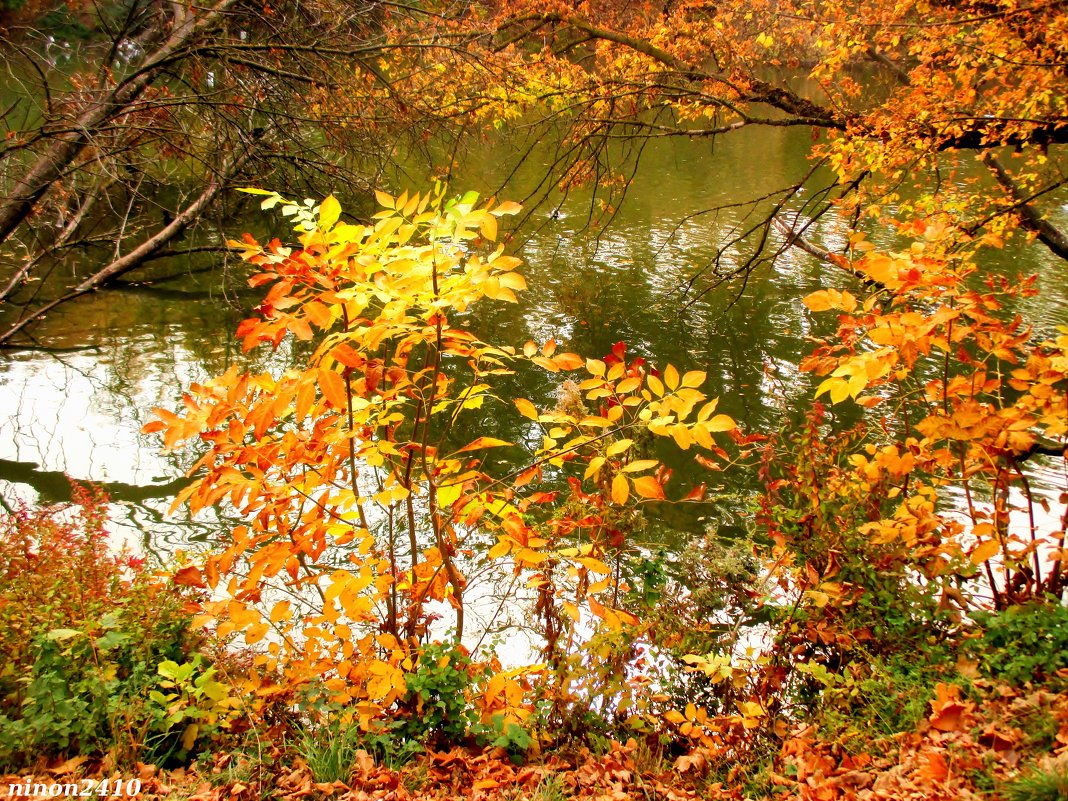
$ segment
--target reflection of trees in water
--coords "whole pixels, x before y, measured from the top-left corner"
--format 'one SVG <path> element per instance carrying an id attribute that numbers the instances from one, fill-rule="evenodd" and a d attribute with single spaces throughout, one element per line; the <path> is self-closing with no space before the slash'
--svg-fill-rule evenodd
<path id="1" fill-rule="evenodd" d="M 8 484 L 0 492 L 8 506 L 31 490 L 42 505 L 70 501 L 70 477 L 80 480 L 102 479 L 110 471 L 110 480 L 93 481 L 113 499 L 112 520 L 128 540 L 143 541 L 147 549 L 169 551 L 191 541 L 206 541 L 225 525 L 219 520 L 194 520 L 181 511 L 172 516 L 166 514 L 174 494 L 189 482 L 183 477 L 197 456 L 189 452 L 159 453 L 159 442 L 138 433 L 153 407 L 178 404 L 182 385 L 222 372 L 233 362 L 262 362 L 272 357 L 246 358 L 231 335 L 240 314 L 223 301 L 217 285 L 194 293 L 156 292 L 147 287 L 102 294 L 54 313 L 38 331 L 46 345 L 38 349 L 14 351 L 0 380 L 9 413 L 1 425 L 6 445 L 0 461 L 0 480 Z M 72 345 L 85 339 L 87 329 L 93 333 L 94 345 L 89 349 Z"/>
<path id="2" fill-rule="evenodd" d="M 189 548 L 193 543 L 209 543 L 232 523 L 214 510 L 196 519 L 183 510 L 173 515 L 167 513 L 176 493 L 189 484 L 190 478 L 180 477 L 162 483 L 139 485 L 116 481 L 90 482 L 108 495 L 110 527 L 117 542 L 135 543 L 162 563 L 168 562 L 170 554 L 180 547 Z M 0 504 L 6 511 L 13 512 L 18 506 L 16 487 L 20 485 L 30 487 L 36 495 L 36 503 L 42 505 L 68 504 L 72 499 L 72 479 L 64 472 L 41 469 L 36 463 L 0 459 Z"/>

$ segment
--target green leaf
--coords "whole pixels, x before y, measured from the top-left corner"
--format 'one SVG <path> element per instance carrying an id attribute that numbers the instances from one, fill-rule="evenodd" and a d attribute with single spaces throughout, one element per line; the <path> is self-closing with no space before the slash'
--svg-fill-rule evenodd
<path id="1" fill-rule="evenodd" d="M 157 665 L 157 672 L 160 676 L 171 679 L 178 679 L 180 671 L 179 665 L 175 662 L 171 660 L 166 660 Z"/>
<path id="2" fill-rule="evenodd" d="M 70 639 L 83 633 L 79 630 L 67 628 L 59 628 L 51 630 L 47 633 L 46 638 L 50 641 L 60 641 Z"/>
<path id="3" fill-rule="evenodd" d="M 130 640 L 130 636 L 126 633 L 115 631 L 110 631 L 98 638 L 94 642 L 95 646 L 101 650 L 106 651 L 125 644 Z"/>

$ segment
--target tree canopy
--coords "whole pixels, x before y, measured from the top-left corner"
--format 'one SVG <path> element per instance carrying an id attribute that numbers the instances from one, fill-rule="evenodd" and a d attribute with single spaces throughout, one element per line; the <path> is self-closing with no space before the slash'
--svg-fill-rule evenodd
<path id="1" fill-rule="evenodd" d="M 611 191 L 619 166 L 608 162 L 613 140 L 740 135 L 753 126 L 801 126 L 813 130 L 812 159 L 832 170 L 836 184 L 817 196 L 830 202 L 792 203 L 809 220 L 832 205 L 858 227 L 873 219 L 939 216 L 957 232 L 961 247 L 998 243 L 1020 228 L 1062 258 L 1068 257 L 1065 232 L 1049 217 L 1056 191 L 1065 184 L 1062 146 L 1068 139 L 1068 111 L 1065 87 L 1066 9 L 1056 2 L 866 3 L 588 2 L 569 4 L 531 1 L 468 7 L 465 13 L 443 14 L 412 26 L 395 17 L 391 34 L 397 42 L 421 41 L 429 47 L 390 69 L 407 113 L 467 125 L 470 117 L 498 125 L 552 121 L 565 132 L 555 177 L 563 185 L 595 180 Z M 991 181 L 957 180 L 960 166 L 975 158 L 988 166 Z M 790 206 L 796 187 L 786 187 L 774 211 Z"/>

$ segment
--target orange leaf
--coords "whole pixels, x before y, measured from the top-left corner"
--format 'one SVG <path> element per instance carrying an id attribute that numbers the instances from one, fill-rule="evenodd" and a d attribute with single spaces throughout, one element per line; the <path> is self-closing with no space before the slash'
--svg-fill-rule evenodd
<path id="1" fill-rule="evenodd" d="M 584 367 L 586 363 L 584 359 L 576 354 L 572 353 L 561 353 L 554 356 L 552 360 L 558 367 L 564 370 L 574 370 Z"/>
<path id="2" fill-rule="evenodd" d="M 685 496 L 684 500 L 689 501 L 703 501 L 706 495 L 707 488 L 706 484 L 702 482 L 695 487 Z"/>
<path id="3" fill-rule="evenodd" d="M 303 318 L 291 318 L 288 324 L 289 329 L 299 340 L 307 341 L 312 338 L 313 333 L 308 323 Z"/>
<path id="4" fill-rule="evenodd" d="M 338 409 L 347 409 L 347 396 L 346 383 L 338 373 L 328 369 L 319 369 L 318 374 L 318 381 L 320 389 L 325 397 L 331 405 Z"/>
<path id="5" fill-rule="evenodd" d="M 366 363 L 366 359 L 346 343 L 340 343 L 331 350 L 331 356 L 337 361 L 346 367 L 353 368 L 360 368 Z"/>
<path id="6" fill-rule="evenodd" d="M 652 476 L 642 476 L 633 480 L 635 490 L 637 494 L 644 498 L 660 500 L 666 499 L 661 483 Z"/>
<path id="7" fill-rule="evenodd" d="M 193 565 L 189 565 L 176 571 L 172 579 L 175 584 L 200 588 L 206 588 L 200 569 Z"/>
<path id="8" fill-rule="evenodd" d="M 503 440 L 491 437 L 479 437 L 454 453 L 461 453 L 490 448 L 513 445 L 513 443 Z"/>
<path id="9" fill-rule="evenodd" d="M 959 731 L 962 727 L 962 716 L 966 709 L 966 705 L 961 701 L 959 687 L 939 682 L 936 686 L 936 699 L 931 702 L 932 712 L 928 718 L 932 727 L 944 732 Z"/>
<path id="10" fill-rule="evenodd" d="M 611 487 L 611 498 L 613 502 L 619 505 L 625 504 L 629 496 L 629 484 L 626 477 L 618 473 L 614 478 Z"/>
<path id="11" fill-rule="evenodd" d="M 304 309 L 306 315 L 313 323 L 324 330 L 330 327 L 333 322 L 333 318 L 328 307 L 324 304 L 318 301 L 311 301 L 305 304 Z"/>
<path id="12" fill-rule="evenodd" d="M 974 549 L 970 555 L 970 559 L 973 564 L 980 565 L 1000 552 L 1000 543 L 995 539 L 990 539 L 981 543 Z"/>
<path id="13" fill-rule="evenodd" d="M 518 410 L 523 416 L 536 421 L 538 417 L 538 412 L 535 406 L 529 400 L 522 398 L 517 398 L 513 401 Z"/>

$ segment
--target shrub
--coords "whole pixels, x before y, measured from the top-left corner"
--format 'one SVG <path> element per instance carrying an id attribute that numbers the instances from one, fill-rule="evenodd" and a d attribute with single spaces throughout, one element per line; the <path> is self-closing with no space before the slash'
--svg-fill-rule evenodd
<path id="1" fill-rule="evenodd" d="M 414 669 L 404 675 L 408 692 L 401 706 L 410 713 L 401 730 L 406 739 L 421 741 L 435 737 L 450 743 L 461 741 L 479 719 L 479 713 L 472 701 L 474 681 L 480 674 L 464 648 L 453 644 L 444 644 L 435 642 L 423 646 Z"/>
<path id="2" fill-rule="evenodd" d="M 968 654 L 979 662 L 979 669 L 989 677 L 1016 685 L 1032 681 L 1055 681 L 1057 672 L 1068 669 L 1068 608 L 1057 604 L 1032 603 L 1008 608 L 1000 613 L 975 613 L 978 635 L 965 646 Z"/>
<path id="3" fill-rule="evenodd" d="M 109 753 L 119 761 L 162 759 L 188 754 L 199 740 L 221 724 L 229 706 L 228 694 L 196 652 L 200 642 L 190 629 L 191 617 L 183 608 L 190 599 L 185 593 L 161 592 L 138 558 L 109 550 L 105 528 L 106 498 L 78 489 L 73 515 L 57 508 L 32 511 L 24 508 L 0 518 L 0 731 L 0 762 L 19 767 L 36 759 L 70 752 L 91 755 Z"/>
<path id="4" fill-rule="evenodd" d="M 1003 794 L 1007 801 L 1057 801 L 1068 797 L 1068 769 L 1062 767 L 1043 770 L 1037 769 L 1022 776 L 1006 786 Z"/>

